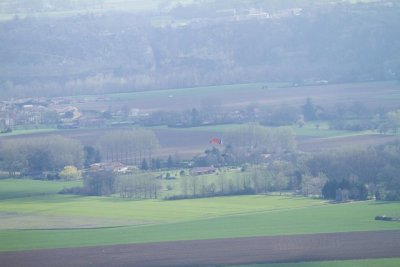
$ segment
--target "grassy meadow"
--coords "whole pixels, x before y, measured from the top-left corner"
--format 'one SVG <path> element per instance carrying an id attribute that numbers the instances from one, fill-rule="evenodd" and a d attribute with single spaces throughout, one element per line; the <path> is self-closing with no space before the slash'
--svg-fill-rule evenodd
<path id="1" fill-rule="evenodd" d="M 74 16 L 82 14 L 93 13 L 99 14 L 114 11 L 131 12 L 135 13 L 142 12 L 151 12 L 167 6 L 170 4 L 185 4 L 192 3 L 194 0 L 176 0 L 170 1 L 165 6 L 166 0 L 154 0 L 150 1 L 144 0 L 101 0 L 103 1 L 91 0 L 69 1 L 69 3 L 56 9 L 48 6 L 44 7 L 42 3 L 32 0 L 29 6 L 23 1 L 3 0 L 4 9 L 0 9 L 0 20 L 12 20 L 14 15 L 27 16 L 35 15 L 37 17 L 63 17 Z"/>
<path id="2" fill-rule="evenodd" d="M 377 202 L 371 201 L 342 204 L 328 204 L 318 199 L 298 197 L 256 195 L 170 201 L 158 200 L 127 200 L 109 197 L 85 197 L 54 194 L 67 184 L 62 182 L 25 181 L 8 179 L 0 181 L 0 219 L 0 251 L 26 250 L 32 249 L 70 247 L 183 240 L 299 234 L 400 229 L 400 223 L 394 222 L 374 221 L 376 215 L 400 216 L 400 202 Z M 4 197 L 4 193 L 12 190 L 16 197 Z M 43 192 L 34 187 L 42 182 Z"/>
<path id="3" fill-rule="evenodd" d="M 330 129 L 328 121 L 319 121 L 317 122 L 306 122 L 302 128 L 295 124 L 290 126 L 289 125 L 296 137 L 310 137 L 321 138 L 340 137 L 351 136 L 371 134 L 377 133 L 372 131 L 360 131 L 338 130 Z M 199 126 L 195 127 L 183 128 L 174 128 L 170 130 L 184 131 L 191 132 L 191 131 L 210 132 L 218 132 L 223 134 L 229 131 L 233 131 L 237 129 L 242 125 L 239 124 L 220 124 L 222 125 Z M 168 129 L 168 126 L 157 126 L 151 128 L 158 129 Z"/>
<path id="4" fill-rule="evenodd" d="M 66 187 L 72 187 L 81 185 L 83 183 L 80 181 L 67 181 L 63 182 L 57 181 L 45 181 L 25 179 L 5 179 L 0 181 L 0 201 L 5 201 L 12 199 L 18 199 L 22 198 L 40 196 L 51 195 L 55 194 L 61 190 Z"/>
<path id="5" fill-rule="evenodd" d="M 334 105 L 337 103 L 353 103 L 357 101 L 361 102 L 369 106 L 379 106 L 384 105 L 388 107 L 396 107 L 400 96 L 399 85 L 396 81 L 337 84 L 293 86 L 289 83 L 273 83 L 265 82 L 257 83 L 237 84 L 171 89 L 129 92 L 125 93 L 118 93 L 99 95 L 88 95 L 70 96 L 78 103 L 75 105 L 93 109 L 105 109 L 112 103 L 117 102 L 122 105 L 132 106 L 143 111 L 165 110 L 190 109 L 203 106 L 210 103 L 229 108 L 242 107 L 250 105 L 260 105 L 272 107 L 284 104 L 298 106 L 302 105 L 307 97 L 311 97 L 314 103 L 325 107 Z"/>

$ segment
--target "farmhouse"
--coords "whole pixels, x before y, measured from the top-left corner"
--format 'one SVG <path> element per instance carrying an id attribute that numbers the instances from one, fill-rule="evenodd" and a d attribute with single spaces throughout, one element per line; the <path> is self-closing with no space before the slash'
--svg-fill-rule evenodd
<path id="1" fill-rule="evenodd" d="M 120 173 L 125 173 L 128 171 L 128 167 L 125 165 L 121 163 L 117 162 L 109 162 L 105 163 L 95 163 L 90 166 L 90 171 L 110 171 Z"/>
<path id="2" fill-rule="evenodd" d="M 215 169 L 212 165 L 211 167 L 196 167 L 192 169 L 191 169 L 190 173 L 192 174 L 190 175 L 200 175 L 211 174 L 216 172 L 216 167 Z"/>

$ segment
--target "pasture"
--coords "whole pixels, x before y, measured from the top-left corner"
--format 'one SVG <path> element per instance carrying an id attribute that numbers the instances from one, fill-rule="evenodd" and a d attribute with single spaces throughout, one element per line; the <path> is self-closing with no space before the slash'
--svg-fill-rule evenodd
<path id="1" fill-rule="evenodd" d="M 21 197 L 11 198 L 3 198 L 0 202 L 0 251 L 7 251 L 52 248 L 73 247 L 185 240 L 198 240 L 202 239 L 265 236 L 381 230 L 400 230 L 400 224 L 395 222 L 374 221 L 374 217 L 378 215 L 399 216 L 400 202 L 378 202 L 370 201 L 331 205 L 317 199 L 297 197 L 259 195 L 170 201 L 156 200 L 127 200 L 109 197 L 85 197 L 50 194 L 32 196 L 26 191 L 28 187 L 13 180 L 1 181 L 3 188 L 21 188 Z M 61 183 L 59 189 L 65 185 Z M 18 190 L 13 191 L 18 194 Z"/>
<path id="2" fill-rule="evenodd" d="M 57 131 L 57 129 L 53 128 L 37 128 L 35 129 L 15 129 L 10 133 L 2 133 L 1 136 L 7 136 L 24 135 L 31 135 L 45 133 L 52 133 Z"/>
<path id="3" fill-rule="evenodd" d="M 61 190 L 66 187 L 72 187 L 81 185 L 83 183 L 80 181 L 70 181 L 62 182 L 44 181 L 25 179 L 4 179 L 0 181 L 0 199 L 1 201 L 10 199 L 40 196 L 53 195 L 57 193 Z"/>
<path id="4" fill-rule="evenodd" d="M 208 198 L 192 200 L 173 201 L 153 200 L 140 201 L 123 199 L 115 197 L 86 197 L 55 194 L 66 186 L 76 186 L 80 182 L 55 182 L 6 179 L 8 180 L 0 180 L 1 190 L 0 195 L 2 200 L 0 204 L 0 211 L 6 214 L 13 214 L 22 219 L 24 215 L 45 217 L 49 220 L 59 216 L 76 218 L 80 217 L 105 219 L 124 220 L 132 225 L 167 223 L 219 217 L 229 215 L 298 208 L 325 204 L 324 202 L 300 197 L 294 202 L 292 198 L 281 197 L 249 196 Z M 30 229 L 31 221 L 20 221 L 17 226 L 12 224 L 12 228 L 25 229 Z M 3 218 L 0 228 L 4 228 L 8 218 Z M 43 223 L 40 228 L 45 229 L 53 228 Z M 44 186 L 41 191 L 39 187 L 41 182 Z"/>
<path id="5" fill-rule="evenodd" d="M 315 104 L 323 106 L 331 106 L 337 103 L 352 103 L 358 101 L 368 106 L 378 107 L 384 105 L 387 107 L 396 107 L 400 96 L 400 84 L 396 81 L 379 82 L 336 84 L 305 86 L 293 86 L 287 83 L 257 83 L 225 85 L 174 89 L 158 90 L 100 95 L 75 96 L 71 98 L 77 102 L 77 106 L 84 109 L 93 109 L 102 110 L 114 105 L 122 106 L 125 105 L 145 111 L 164 110 L 181 110 L 204 106 L 205 103 L 210 102 L 232 109 L 239 106 L 254 105 L 276 106 L 282 104 L 297 106 L 304 104 L 306 98 L 310 96 Z"/>
<path id="6" fill-rule="evenodd" d="M 154 0 L 150 1 L 142 0 L 104 0 L 100 1 L 96 0 L 79 0 L 81 1 L 74 0 L 67 4 L 60 5 L 56 8 L 52 5 L 33 0 L 28 5 L 26 1 L 17 0 L 3 0 L 0 12 L 0 19 L 12 19 L 14 14 L 27 14 L 32 15 L 32 13 L 36 15 L 51 16 L 69 16 L 88 13 L 102 13 L 112 11 L 149 12 L 160 10 L 167 10 L 177 4 L 185 5 L 193 3 L 195 0 L 174 0 L 170 1 L 162 0 Z M 351 3 L 368 2 L 373 2 L 373 0 L 346 0 Z"/>
<path id="7" fill-rule="evenodd" d="M 162 9 L 162 10 L 179 3 L 184 5 L 185 4 L 190 3 L 194 0 L 175 0 L 166 2 L 165 0 L 154 0 L 150 1 L 142 0 L 101 0 L 103 1 L 91 0 L 69 1 L 69 3 L 54 6 L 50 4 L 42 3 L 39 1 L 32 1 L 28 4 L 24 1 L 19 0 L 15 1 L 9 0 L 4 0 L 0 10 L 0 20 L 8 20 L 13 19 L 14 15 L 25 16 L 30 16 L 34 15 L 37 17 L 65 17 L 86 14 L 101 14 L 109 12 L 130 12 L 134 13 L 147 12 L 153 12 Z"/>

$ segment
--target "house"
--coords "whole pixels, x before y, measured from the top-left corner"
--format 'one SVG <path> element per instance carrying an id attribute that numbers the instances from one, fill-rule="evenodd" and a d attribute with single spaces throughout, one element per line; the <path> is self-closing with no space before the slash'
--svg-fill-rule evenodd
<path id="1" fill-rule="evenodd" d="M 190 170 L 190 174 L 193 175 L 200 175 L 211 174 L 215 173 L 217 169 L 212 166 L 208 167 L 196 167 Z"/>
<path id="2" fill-rule="evenodd" d="M 119 162 L 109 162 L 105 163 L 95 163 L 91 165 L 90 166 L 90 171 L 111 171 L 117 173 L 127 173 L 128 171 L 128 167 L 125 165 Z"/>

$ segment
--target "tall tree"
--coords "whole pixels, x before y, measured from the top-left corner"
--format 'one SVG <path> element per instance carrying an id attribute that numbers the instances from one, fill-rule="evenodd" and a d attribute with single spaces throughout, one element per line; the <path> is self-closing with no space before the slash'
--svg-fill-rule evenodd
<path id="1" fill-rule="evenodd" d="M 66 166 L 71 165 L 81 169 L 83 165 L 83 148 L 79 141 L 58 136 L 47 136 L 49 137 L 29 138 L 21 140 L 12 140 L 4 142 L 3 146 L 0 148 L 4 159 L 4 163 L 5 167 L 10 173 L 14 173 L 18 171 L 36 172 L 53 171 L 60 171 Z"/>
<path id="2" fill-rule="evenodd" d="M 311 99 L 312 98 L 308 98 L 307 97 L 306 102 L 301 108 L 302 108 L 303 115 L 305 119 L 305 120 L 309 121 L 316 120 L 317 118 L 317 108 L 313 103 Z"/>
<path id="3" fill-rule="evenodd" d="M 152 152 L 159 147 L 159 141 L 153 131 L 139 128 L 133 128 L 135 129 L 123 130 L 118 130 L 107 133 L 100 137 L 98 141 L 98 145 L 100 148 L 102 158 L 106 161 L 117 162 L 122 162 L 128 164 L 132 163 L 139 165 L 146 157 L 150 163 L 151 162 Z"/>

